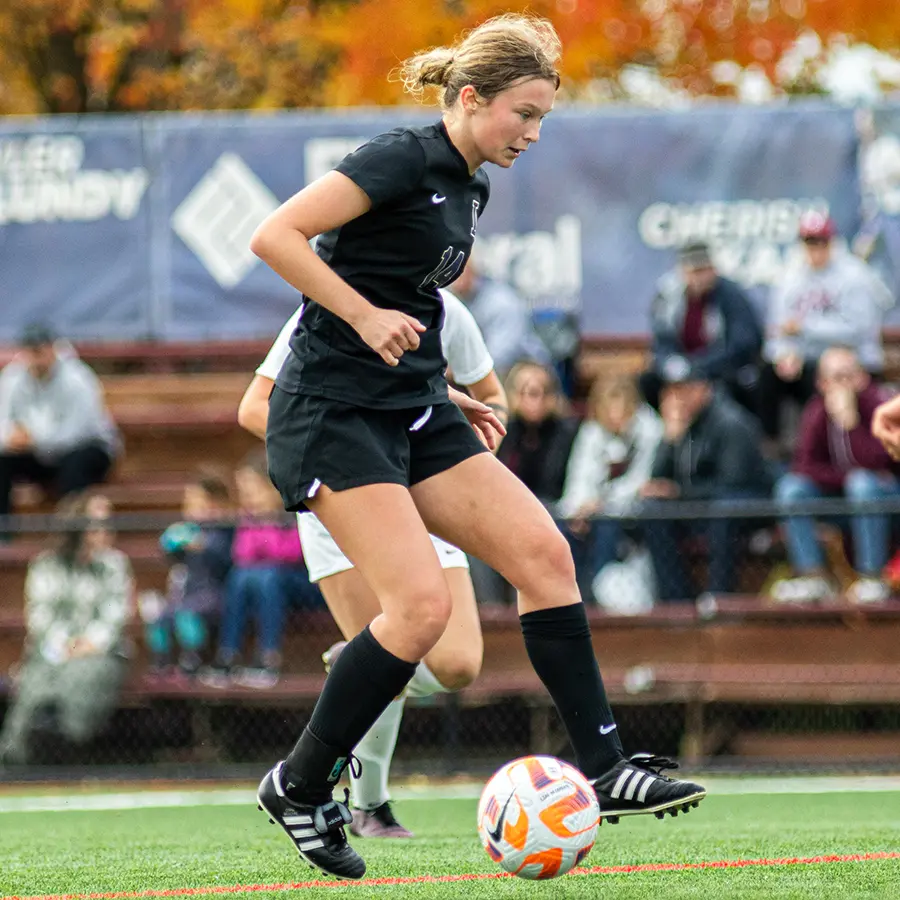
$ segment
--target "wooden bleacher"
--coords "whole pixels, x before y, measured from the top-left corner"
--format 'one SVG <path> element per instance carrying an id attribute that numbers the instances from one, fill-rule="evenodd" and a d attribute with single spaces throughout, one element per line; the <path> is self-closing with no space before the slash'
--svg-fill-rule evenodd
<path id="1" fill-rule="evenodd" d="M 200 463 L 217 463 L 228 471 L 259 442 L 237 425 L 237 406 L 253 375 L 249 372 L 149 372 L 101 375 L 107 405 L 123 436 L 126 451 L 117 463 L 105 489 L 117 511 L 176 511 L 180 505 L 183 487 L 190 472 Z M 46 512 L 53 508 L 49 498 L 36 497 L 30 486 L 18 494 L 19 499 L 29 498 L 31 511 Z"/>
<path id="2" fill-rule="evenodd" d="M 814 734 L 765 734 L 746 729 L 734 711 L 745 708 L 805 706 L 900 706 L 900 602 L 862 611 L 839 605 L 814 609 L 767 609 L 752 601 L 723 601 L 715 619 L 700 619 L 692 609 L 659 609 L 646 617 L 609 617 L 592 608 L 588 613 L 611 702 L 621 711 L 630 707 L 670 707 L 681 720 L 680 754 L 693 763 L 722 752 L 785 756 L 792 747 L 793 756 L 839 754 L 844 759 L 870 757 L 877 747 L 884 757 L 896 756 L 900 735 L 897 731 L 875 735 L 843 735 L 835 746 Z M 219 689 L 188 681 L 150 679 L 137 665 L 121 700 L 127 708 L 149 708 L 163 701 L 188 707 L 201 718 L 217 707 L 310 709 L 323 683 L 320 655 L 339 635 L 326 613 L 295 614 L 284 648 L 289 670 L 276 687 L 265 692 L 238 686 Z M 485 657 L 481 677 L 455 699 L 464 708 L 495 706 L 513 700 L 525 703 L 531 750 L 557 754 L 565 744 L 548 697 L 528 663 L 514 610 L 489 608 L 484 611 Z M 0 617 L 0 647 L 19 646 L 23 632 L 21 616 L 6 609 Z M 724 724 L 708 716 L 708 710 L 730 709 L 731 719 Z M 141 639 L 137 624 L 131 630 L 135 641 Z"/>
<path id="3" fill-rule="evenodd" d="M 613 702 L 619 707 L 674 706 L 682 718 L 681 752 L 696 761 L 723 750 L 750 755 L 810 753 L 805 736 L 776 736 L 743 730 L 736 721 L 709 716 L 709 710 L 792 705 L 900 705 L 900 602 L 862 610 L 840 605 L 808 609 L 768 608 L 755 597 L 721 599 L 714 618 L 701 618 L 692 606 L 661 608 L 647 616 L 614 618 L 590 609 L 594 640 Z M 199 462 L 214 462 L 230 468 L 257 443 L 236 425 L 236 406 L 267 344 L 221 344 L 217 345 L 171 345 L 79 346 L 79 353 L 101 373 L 108 404 L 124 435 L 126 450 L 106 489 L 118 511 L 177 513 L 186 474 Z M 287 673 L 275 690 L 262 692 L 238 687 L 218 690 L 191 683 L 158 682 L 145 677 L 138 624 L 131 629 L 139 650 L 133 674 L 122 705 L 138 709 L 161 702 L 186 705 L 200 711 L 223 705 L 309 707 L 321 687 L 320 654 L 339 635 L 326 613 L 296 613 L 286 640 Z M 484 608 L 485 658 L 483 676 L 457 698 L 464 709 L 518 700 L 527 705 L 532 749 L 554 753 L 560 740 L 550 705 L 526 658 L 514 610 L 492 606 Z M 24 633 L 21 597 L 27 563 L 43 544 L 40 536 L 22 538 L 0 550 L 0 679 L 19 655 Z M 579 368 L 582 389 L 600 373 L 641 371 L 647 360 L 646 341 L 630 339 L 587 341 Z M 119 544 L 131 557 L 140 590 L 163 588 L 167 568 L 154 533 L 120 535 Z M 845 754 L 864 755 L 900 746 L 900 734 L 890 733 L 873 742 L 858 734 L 844 735 L 833 744 Z M 49 500 L 34 498 L 24 512 L 47 512 Z M 900 332 L 888 356 L 900 373 Z"/>

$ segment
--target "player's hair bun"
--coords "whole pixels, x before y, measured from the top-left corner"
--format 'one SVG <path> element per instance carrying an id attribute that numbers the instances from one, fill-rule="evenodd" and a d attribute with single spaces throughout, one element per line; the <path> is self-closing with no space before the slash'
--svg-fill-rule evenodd
<path id="1" fill-rule="evenodd" d="M 553 26 L 548 20 L 533 16 L 506 13 L 488 20 L 461 38 L 454 46 L 433 48 L 407 59 L 396 71 L 395 76 L 413 96 L 421 97 L 425 88 L 431 86 L 441 89 L 441 104 L 446 110 L 453 106 L 463 87 L 473 85 L 483 99 L 489 100 L 521 79 L 540 78 L 551 80 L 558 88 L 560 78 L 556 66 L 561 54 L 561 43 Z"/>
<path id="2" fill-rule="evenodd" d="M 399 77 L 404 85 L 405 90 L 415 95 L 420 95 L 427 86 L 443 87 L 447 85 L 454 61 L 454 53 L 452 49 L 447 47 L 437 47 L 419 54 L 405 61 L 400 68 Z"/>

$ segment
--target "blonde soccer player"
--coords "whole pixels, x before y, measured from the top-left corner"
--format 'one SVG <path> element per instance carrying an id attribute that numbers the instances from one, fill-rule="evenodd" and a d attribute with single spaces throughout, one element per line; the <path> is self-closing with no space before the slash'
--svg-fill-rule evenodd
<path id="1" fill-rule="evenodd" d="M 491 408 L 466 395 L 449 395 L 440 338 L 443 310 L 439 290 L 453 282 L 467 260 L 490 192 L 485 162 L 507 169 L 539 140 L 542 119 L 551 111 L 559 85 L 560 42 L 549 21 L 509 14 L 484 22 L 452 47 L 437 48 L 409 59 L 401 68 L 406 85 L 416 93 L 431 85 L 441 90 L 442 118 L 430 126 L 397 128 L 366 143 L 271 214 L 252 236 L 251 249 L 305 298 L 304 310 L 269 402 L 266 440 L 270 474 L 289 511 L 313 511 L 374 592 L 382 611 L 341 651 L 294 749 L 262 779 L 258 801 L 311 865 L 342 878 L 362 878 L 366 864 L 345 836 L 353 814 L 331 794 L 355 747 L 392 700 L 406 688 L 424 657 L 438 644 L 451 619 L 454 604 L 430 533 L 482 559 L 516 587 L 521 624 L 529 659 L 554 701 L 575 750 L 577 765 L 592 782 L 607 822 L 626 815 L 683 810 L 706 796 L 702 786 L 663 775 L 672 762 L 646 753 L 625 757 L 598 667 L 568 545 L 544 507 L 485 447 L 475 430 L 492 446 L 504 428 Z"/>

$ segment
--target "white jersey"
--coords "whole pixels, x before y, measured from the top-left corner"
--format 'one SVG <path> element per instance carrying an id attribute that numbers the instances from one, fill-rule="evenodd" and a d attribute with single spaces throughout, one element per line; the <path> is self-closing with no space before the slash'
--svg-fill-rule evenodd
<path id="1" fill-rule="evenodd" d="M 467 307 L 457 297 L 447 290 L 440 290 L 444 302 L 445 319 L 441 334 L 442 347 L 454 380 L 459 384 L 465 386 L 474 384 L 486 377 L 494 369 L 494 363 L 480 331 Z M 289 341 L 303 310 L 302 304 L 285 324 L 264 360 L 256 370 L 256 374 L 274 381 L 291 351 Z"/>
<path id="2" fill-rule="evenodd" d="M 446 313 L 441 335 L 443 351 L 455 381 L 464 386 L 474 384 L 483 379 L 493 370 L 494 365 L 478 326 L 466 306 L 450 291 L 440 290 Z M 324 578 L 353 568 L 328 531 L 312 512 L 298 513 L 299 533 L 310 580 L 314 583 Z M 303 310 L 302 304 L 285 324 L 265 359 L 256 370 L 256 374 L 274 381 L 291 351 L 289 341 Z M 443 568 L 468 568 L 467 558 L 461 550 L 434 536 L 430 536 Z"/>

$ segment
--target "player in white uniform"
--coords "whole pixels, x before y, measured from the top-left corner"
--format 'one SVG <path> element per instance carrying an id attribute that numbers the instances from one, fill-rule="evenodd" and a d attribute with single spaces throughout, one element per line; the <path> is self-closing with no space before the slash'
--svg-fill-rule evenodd
<path id="1" fill-rule="evenodd" d="M 461 689 L 471 682 L 481 669 L 483 643 L 467 557 L 462 551 L 437 537 L 431 536 L 453 598 L 453 613 L 443 637 L 419 666 L 407 690 L 408 696 L 423 697 L 439 692 Z M 375 595 L 317 517 L 311 512 L 298 513 L 298 523 L 305 561 L 312 581 L 318 583 L 339 627 L 348 640 L 361 631 L 381 610 Z M 360 836 L 383 837 L 410 837 L 411 833 L 397 822 L 390 808 L 387 780 L 405 700 L 405 694 L 392 702 L 354 751 L 362 763 L 362 774 L 351 776 L 353 815 L 352 832 Z M 468 390 L 474 398 L 493 407 L 505 419 L 506 397 L 477 324 L 465 305 L 449 291 L 441 291 L 446 313 L 440 341 L 454 381 Z M 239 409 L 239 424 L 264 439 L 269 399 L 273 383 L 291 350 L 289 342 L 302 307 L 286 323 L 245 394 Z M 329 649 L 323 657 L 328 666 L 343 646 L 343 641 Z"/>

